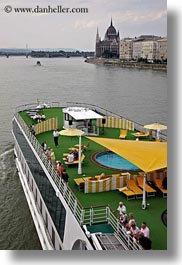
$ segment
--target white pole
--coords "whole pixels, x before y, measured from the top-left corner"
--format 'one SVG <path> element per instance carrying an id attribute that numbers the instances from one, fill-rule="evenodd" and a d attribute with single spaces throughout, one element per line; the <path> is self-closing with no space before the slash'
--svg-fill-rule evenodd
<path id="1" fill-rule="evenodd" d="M 81 134 L 79 137 L 79 157 L 78 170 L 78 174 L 82 174 L 81 160 Z"/>
<path id="2" fill-rule="evenodd" d="M 143 196 L 142 205 L 142 209 L 144 209 L 145 211 L 146 207 L 146 176 L 147 176 L 145 172 L 143 180 Z"/>

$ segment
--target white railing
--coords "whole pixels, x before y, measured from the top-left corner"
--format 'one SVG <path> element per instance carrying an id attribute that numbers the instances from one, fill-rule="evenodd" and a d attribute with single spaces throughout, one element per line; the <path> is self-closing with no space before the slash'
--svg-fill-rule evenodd
<path id="1" fill-rule="evenodd" d="M 141 245 L 137 242 L 134 241 L 130 234 L 127 234 L 127 231 L 125 227 L 121 225 L 121 224 L 113 213 L 109 206 L 103 205 L 104 206 L 99 206 L 87 208 L 84 209 L 84 219 L 82 223 L 91 225 L 99 223 L 106 223 L 106 222 L 113 228 L 114 232 L 114 233 L 121 243 L 124 249 L 129 250 L 142 250 L 142 249 Z"/>
<path id="2" fill-rule="evenodd" d="M 108 224 L 110 224 L 114 230 L 116 234 L 129 250 L 142 250 L 142 249 L 141 245 L 137 242 L 134 241 L 130 234 L 127 234 L 127 231 L 125 227 L 120 224 L 120 223 L 109 207 L 107 207 L 107 214 Z"/>

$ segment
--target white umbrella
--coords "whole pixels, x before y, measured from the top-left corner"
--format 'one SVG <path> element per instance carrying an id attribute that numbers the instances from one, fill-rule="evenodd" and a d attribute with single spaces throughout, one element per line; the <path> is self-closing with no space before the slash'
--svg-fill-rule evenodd
<path id="1" fill-rule="evenodd" d="M 67 128 L 69 129 L 62 130 L 58 133 L 61 135 L 66 136 L 79 136 L 79 157 L 78 170 L 78 174 L 82 174 L 81 161 L 81 136 L 85 133 L 84 131 L 73 128 Z"/>
<path id="2" fill-rule="evenodd" d="M 80 130 L 73 128 L 67 128 L 69 129 L 62 130 L 58 133 L 61 135 L 66 136 L 79 136 L 84 134 L 85 133 L 81 130 Z"/>
<path id="3" fill-rule="evenodd" d="M 167 130 L 167 126 L 159 123 L 155 123 L 151 124 L 143 125 L 145 126 L 143 127 L 148 129 L 157 131 L 156 136 L 157 139 L 160 139 L 159 134 L 161 130 Z"/>
<path id="4" fill-rule="evenodd" d="M 150 124 L 144 125 L 144 129 L 145 128 L 153 130 L 159 130 L 159 131 L 163 130 L 167 130 L 167 126 L 165 125 L 163 125 L 159 123 L 152 123 L 154 124 Z"/>

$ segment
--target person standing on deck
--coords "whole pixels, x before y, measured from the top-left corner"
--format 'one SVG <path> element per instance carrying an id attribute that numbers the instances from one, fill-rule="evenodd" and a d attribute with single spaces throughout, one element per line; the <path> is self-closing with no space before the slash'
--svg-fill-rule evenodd
<path id="1" fill-rule="evenodd" d="M 119 204 L 117 210 L 114 210 L 113 213 L 118 212 L 119 214 L 119 220 L 120 218 L 121 217 L 122 217 L 124 211 L 126 214 L 126 208 L 124 204 L 122 203 L 124 202 L 119 202 Z"/>
<path id="2" fill-rule="evenodd" d="M 62 178 L 66 185 L 68 185 L 68 182 L 69 176 L 66 171 L 66 169 L 63 169 L 62 176 Z"/>
<path id="3" fill-rule="evenodd" d="M 51 150 L 50 157 L 50 161 L 51 161 L 54 166 L 55 164 L 55 154 L 52 148 Z"/>
<path id="4" fill-rule="evenodd" d="M 60 144 L 58 144 L 59 133 L 57 129 L 56 128 L 53 132 L 53 136 L 55 145 L 56 147 Z"/>

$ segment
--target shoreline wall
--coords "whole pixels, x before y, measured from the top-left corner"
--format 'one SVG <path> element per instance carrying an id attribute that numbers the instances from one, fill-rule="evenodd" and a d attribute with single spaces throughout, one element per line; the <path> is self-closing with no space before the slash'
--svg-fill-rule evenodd
<path id="1" fill-rule="evenodd" d="M 129 62 L 123 62 L 118 59 L 114 59 L 98 58 L 87 58 L 84 62 L 96 64 L 111 65 L 115 65 L 124 68 L 132 68 L 145 69 L 162 70 L 167 71 L 167 64 L 161 64 L 147 63 Z"/>

